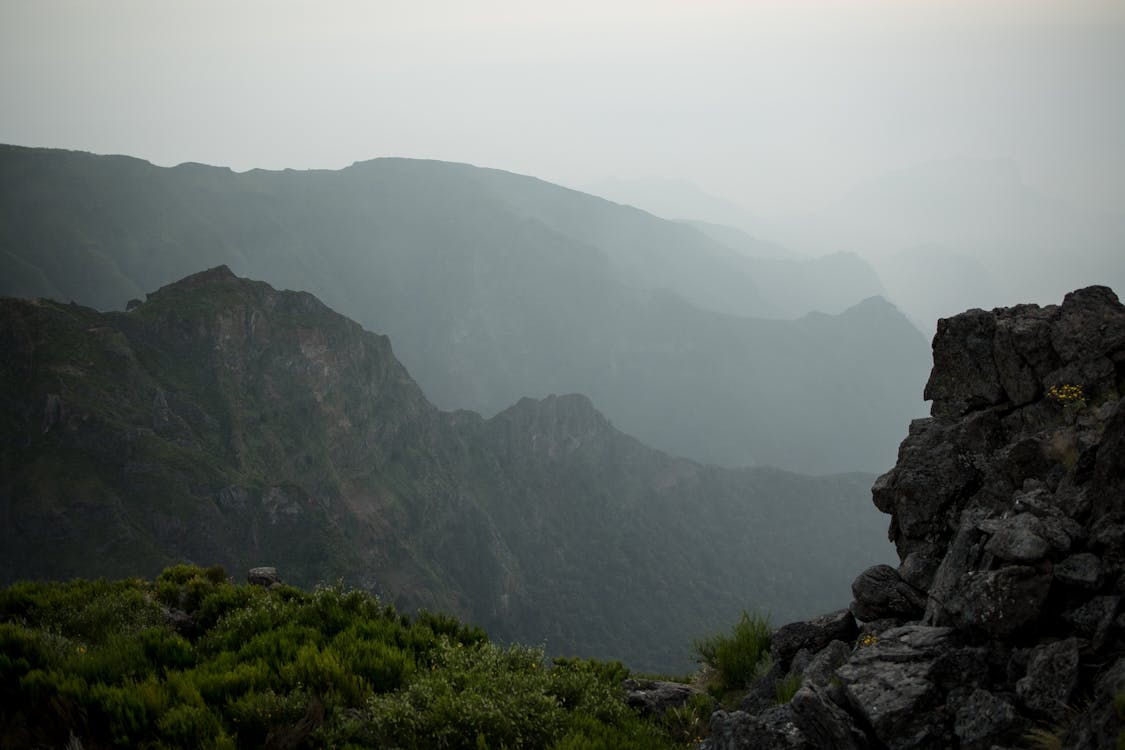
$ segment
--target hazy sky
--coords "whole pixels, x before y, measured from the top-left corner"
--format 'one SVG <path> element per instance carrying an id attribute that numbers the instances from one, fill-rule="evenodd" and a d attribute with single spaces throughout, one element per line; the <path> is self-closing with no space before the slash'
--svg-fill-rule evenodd
<path id="1" fill-rule="evenodd" d="M 798 209 L 833 196 L 854 182 L 904 165 L 961 155 L 1013 157 L 1029 180 L 1071 200 L 1120 209 L 1125 195 L 1125 3 L 1120 0 L 740 0 L 572 0 L 565 2 L 474 0 L 337 2 L 105 0 L 1 0 L 0 5 L 0 142 L 132 154 L 166 166 L 189 160 L 246 168 L 339 168 L 357 160 L 390 155 L 466 161 L 579 185 L 606 177 L 680 176 L 764 214 Z"/>

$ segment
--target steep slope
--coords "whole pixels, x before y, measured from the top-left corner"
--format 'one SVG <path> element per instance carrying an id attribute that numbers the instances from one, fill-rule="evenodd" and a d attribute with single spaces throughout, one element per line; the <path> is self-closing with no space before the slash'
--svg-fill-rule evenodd
<path id="1" fill-rule="evenodd" d="M 754 320 L 745 316 L 794 312 L 791 303 L 807 294 L 784 295 L 785 263 L 766 273 L 695 229 L 530 178 L 457 164 L 380 158 L 338 172 L 244 172 L 188 164 L 165 170 L 134 159 L 45 150 L 0 147 L 0 291 L 19 296 L 43 295 L 108 309 L 205 266 L 222 263 L 278 286 L 308 290 L 362 324 L 393 336 L 397 353 L 434 404 L 494 414 L 521 397 L 578 391 L 590 395 L 619 427 L 659 448 L 715 463 L 774 465 L 798 471 L 881 470 L 892 460 L 903 422 L 921 411 L 917 387 L 926 370 L 925 340 L 895 309 L 883 305 L 874 322 L 847 315 L 815 325 L 836 331 L 816 339 L 807 336 L 808 323 Z M 816 383 L 797 393 L 791 385 L 821 371 L 849 398 L 818 400 Z M 783 404 L 768 394 L 781 392 L 791 397 Z M 877 350 L 877 357 L 857 356 L 857 350 Z"/>
<path id="2" fill-rule="evenodd" d="M 932 401 L 932 417 L 913 421 L 894 468 L 874 483 L 873 502 L 891 517 L 890 532 L 901 562 L 896 568 L 881 564 L 863 571 L 853 582 L 850 610 L 784 626 L 773 634 L 775 669 L 765 682 L 783 679 L 787 670 L 804 683 L 786 707 L 765 709 L 755 696 L 773 695 L 772 684 L 755 685 L 740 711 L 715 713 L 709 750 L 745 748 L 860 748 L 985 750 L 998 747 L 1048 747 L 1095 750 L 1125 745 L 1125 384 L 1125 308 L 1108 287 L 1090 287 L 1067 294 L 1060 305 L 971 310 L 940 322 L 933 343 L 933 370 L 925 392 Z"/>
<path id="3" fill-rule="evenodd" d="M 281 292 L 218 267 L 164 287 L 128 312 L 101 313 L 77 305 L 7 299 L 0 304 L 0 517 L 0 581 L 42 577 L 150 575 L 173 561 L 220 562 L 232 570 L 274 563 L 288 580 L 305 585 L 339 579 L 392 598 L 406 609 L 419 606 L 457 613 L 502 637 L 547 644 L 549 650 L 626 659 L 639 668 L 680 669 L 687 667 L 689 643 L 752 605 L 789 618 L 821 608 L 847 586 L 839 571 L 877 561 L 888 551 L 866 497 L 872 476 L 856 474 L 811 478 L 768 469 L 729 470 L 668 457 L 619 432 L 582 395 L 527 399 L 487 420 L 472 412 L 441 412 L 431 405 L 392 354 L 388 339 L 365 331 L 306 293 Z"/>

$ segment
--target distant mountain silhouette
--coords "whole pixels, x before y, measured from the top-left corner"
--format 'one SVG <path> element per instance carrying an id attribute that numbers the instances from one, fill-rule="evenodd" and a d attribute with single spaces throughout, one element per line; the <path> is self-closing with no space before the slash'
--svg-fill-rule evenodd
<path id="1" fill-rule="evenodd" d="M 1051 303 L 1072 288 L 1101 283 L 1120 288 L 1125 282 L 1125 212 L 1114 215 L 1073 206 L 1028 185 L 1010 160 L 958 158 L 918 165 L 866 182 L 830 205 L 775 228 L 769 237 L 795 249 L 815 253 L 842 251 L 859 253 L 873 264 L 886 285 L 889 297 L 929 332 L 938 316 L 952 315 L 967 307 L 991 308 L 1024 302 Z"/>
<path id="2" fill-rule="evenodd" d="M 363 324 L 393 336 L 397 353 L 435 404 L 493 414 L 524 395 L 585 392 L 623 429 L 664 450 L 713 463 L 773 465 L 800 471 L 880 470 L 892 463 L 905 421 L 923 411 L 918 386 L 928 369 L 926 339 L 889 304 L 864 314 L 778 320 L 823 296 L 829 309 L 848 305 L 832 278 L 869 278 L 847 255 L 809 265 L 768 262 L 760 266 L 692 227 L 527 177 L 460 164 L 383 158 L 338 171 L 235 172 L 191 163 L 163 169 L 133 158 L 3 146 L 0 151 L 0 292 L 20 296 L 40 295 L 110 309 L 205 266 L 224 264 L 280 287 L 307 289 Z"/>

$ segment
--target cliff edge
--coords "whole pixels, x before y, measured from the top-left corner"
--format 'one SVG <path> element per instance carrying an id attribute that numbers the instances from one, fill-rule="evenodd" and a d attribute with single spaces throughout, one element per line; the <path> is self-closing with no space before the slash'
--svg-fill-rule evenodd
<path id="1" fill-rule="evenodd" d="M 754 685 L 741 711 L 715 713 L 709 750 L 741 748 L 960 748 L 978 750 L 1034 746 L 1091 749 L 1123 746 L 1122 713 L 1125 708 L 1125 422 L 1125 309 L 1110 288 L 1091 287 L 1068 294 L 1061 305 L 972 310 L 940 322 L 933 343 L 934 366 L 926 390 L 933 416 L 912 422 L 894 468 L 876 481 L 872 492 L 876 506 L 891 517 L 889 534 L 899 553 L 899 567 L 875 566 L 861 573 L 853 585 L 854 600 L 847 611 L 781 627 L 773 637 L 774 670 L 764 681 L 799 674 L 803 684 L 788 704 L 765 708 L 754 700 L 769 686 Z"/>

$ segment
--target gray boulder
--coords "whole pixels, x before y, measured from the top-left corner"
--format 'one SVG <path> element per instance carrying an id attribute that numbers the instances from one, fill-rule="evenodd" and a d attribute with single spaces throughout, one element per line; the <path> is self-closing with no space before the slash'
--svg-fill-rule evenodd
<path id="1" fill-rule="evenodd" d="M 856 578 L 852 585 L 852 592 L 855 599 L 849 608 L 855 617 L 864 621 L 871 621 L 888 618 L 913 619 L 921 616 L 925 607 L 925 595 L 903 580 L 895 569 L 887 565 L 877 565 L 867 569 Z"/>
<path id="2" fill-rule="evenodd" d="M 248 571 L 247 579 L 250 584 L 269 588 L 276 585 L 280 585 L 281 581 L 276 568 L 264 566 L 252 568 Z"/>
<path id="3" fill-rule="evenodd" d="M 815 618 L 811 620 L 786 624 L 774 632 L 771 639 L 771 658 L 787 668 L 795 654 L 802 649 L 806 649 L 813 653 L 818 652 L 834 640 L 850 641 L 854 639 L 857 632 L 856 622 L 851 612 L 844 609 Z"/>
<path id="4" fill-rule="evenodd" d="M 1020 740 L 1028 727 L 1028 722 L 1019 715 L 1012 703 L 986 690 L 978 688 L 957 704 L 954 715 L 953 732 L 959 743 L 960 750 L 988 750 L 995 745 Z"/>
<path id="5" fill-rule="evenodd" d="M 856 724 L 852 716 L 833 701 L 815 685 L 805 684 L 793 697 L 789 704 L 794 723 L 814 747 L 838 750 L 869 750 L 875 746 L 863 731 Z"/>
<path id="6" fill-rule="evenodd" d="M 1095 554 L 1084 552 L 1069 556 L 1054 566 L 1053 573 L 1055 579 L 1064 585 L 1091 590 L 1097 589 L 1102 583 L 1102 568 L 1100 559 Z"/>
<path id="7" fill-rule="evenodd" d="M 670 709 L 682 706 L 701 691 L 693 686 L 685 684 L 667 681 L 628 679 L 623 682 L 627 704 L 643 713 L 656 717 L 662 716 Z"/>
<path id="8" fill-rule="evenodd" d="M 1078 639 L 1070 638 L 1065 640 L 1038 646 L 1032 649 L 1028 663 L 1026 675 L 1016 682 L 1016 691 L 1022 703 L 1031 710 L 1045 715 L 1056 721 L 1061 721 L 1066 717 L 1071 696 L 1077 686 L 1079 659 Z"/>
<path id="9" fill-rule="evenodd" d="M 836 671 L 852 712 L 861 717 L 885 746 L 894 750 L 910 748 L 945 748 L 951 745 L 951 737 L 941 689 L 937 683 L 939 658 L 958 647 L 952 628 L 908 625 L 884 632 L 873 644 L 859 648 L 849 662 Z"/>
<path id="10" fill-rule="evenodd" d="M 703 750 L 813 750 L 816 746 L 811 744 L 795 723 L 790 708 L 786 706 L 776 706 L 754 715 L 741 711 L 717 711 L 711 717 L 711 735 L 703 745 Z"/>
<path id="11" fill-rule="evenodd" d="M 836 677 L 835 673 L 838 668 L 847 662 L 851 655 L 851 648 L 844 641 L 836 640 L 811 657 L 808 663 L 801 672 L 803 685 L 823 687 L 829 686 Z"/>
<path id="12" fill-rule="evenodd" d="M 1051 575 L 1032 567 L 1013 564 L 996 570 L 972 570 L 965 572 L 960 585 L 949 591 L 934 622 L 949 625 L 987 637 L 1005 638 L 1036 623 L 1044 613 L 1043 608 L 1050 590 Z"/>

